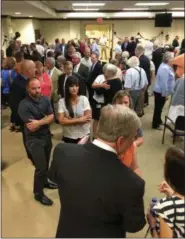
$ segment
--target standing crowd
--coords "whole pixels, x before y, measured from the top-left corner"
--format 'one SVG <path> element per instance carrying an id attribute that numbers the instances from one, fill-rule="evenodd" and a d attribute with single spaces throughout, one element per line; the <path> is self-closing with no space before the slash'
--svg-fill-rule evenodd
<path id="1" fill-rule="evenodd" d="M 99 40 L 94 40 L 92 45 L 86 36 L 85 40 L 66 42 L 57 38 L 54 44 L 48 45 L 42 38 L 29 45 L 22 45 L 20 40 L 12 40 L 6 51 L 6 55 L 1 51 L 1 67 L 2 109 L 9 106 L 11 111 L 10 124 L 10 131 L 22 133 L 24 146 L 28 156 L 35 168 L 33 191 L 35 199 L 44 205 L 52 205 L 53 201 L 44 194 L 44 188 L 58 189 L 62 207 L 57 232 L 57 237 L 125 237 L 127 232 L 137 232 L 146 225 L 143 200 L 145 183 L 142 177 L 142 173 L 139 167 L 136 155 L 137 148 L 144 143 L 140 117 L 145 116 L 144 108 L 149 105 L 149 96 L 154 94 L 154 111 L 151 125 L 154 130 L 162 130 L 162 123 L 161 115 L 165 103 L 171 95 L 173 102 L 182 102 L 184 95 L 182 88 L 184 84 L 184 52 L 185 48 L 183 39 L 181 48 L 177 51 L 177 36 L 171 47 L 161 48 L 149 40 L 145 46 L 136 42 L 134 37 L 126 37 L 123 42 L 119 42 L 115 49 L 115 57 L 108 62 L 101 62 L 98 46 Z M 168 196 L 158 202 L 153 209 L 155 218 L 149 209 L 147 217 L 153 237 L 185 237 L 185 206 L 184 202 L 185 186 L 183 177 L 185 168 L 184 152 L 176 148 L 170 148 L 165 155 L 164 176 L 166 181 L 161 184 L 160 190 Z M 56 146 L 53 155 L 53 160 L 49 168 L 52 145 L 52 134 L 49 126 L 54 122 L 62 126 L 63 132 L 61 138 L 62 143 Z M 104 35 L 100 40 L 102 47 L 102 54 L 106 54 L 106 40 Z"/>

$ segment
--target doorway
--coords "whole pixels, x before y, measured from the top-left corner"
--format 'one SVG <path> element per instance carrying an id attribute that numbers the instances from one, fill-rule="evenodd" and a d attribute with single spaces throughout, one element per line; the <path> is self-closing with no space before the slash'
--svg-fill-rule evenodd
<path id="1" fill-rule="evenodd" d="M 99 39 L 104 36 L 106 36 L 107 41 L 106 46 L 106 54 L 102 54 L 101 53 L 103 53 L 102 48 L 103 48 L 100 44 L 99 47 L 100 51 L 100 57 L 102 61 L 108 61 L 108 59 L 110 59 L 112 55 L 112 24 L 86 24 L 85 27 L 85 34 L 90 40 L 92 44 L 93 39 Z M 107 60 L 106 58 L 107 56 Z"/>

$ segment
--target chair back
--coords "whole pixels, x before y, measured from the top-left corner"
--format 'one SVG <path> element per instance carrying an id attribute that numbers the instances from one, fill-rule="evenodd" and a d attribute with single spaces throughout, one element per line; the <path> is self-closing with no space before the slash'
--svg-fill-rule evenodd
<path id="1" fill-rule="evenodd" d="M 178 130 L 185 131 L 185 116 L 178 116 L 175 122 L 175 129 Z"/>

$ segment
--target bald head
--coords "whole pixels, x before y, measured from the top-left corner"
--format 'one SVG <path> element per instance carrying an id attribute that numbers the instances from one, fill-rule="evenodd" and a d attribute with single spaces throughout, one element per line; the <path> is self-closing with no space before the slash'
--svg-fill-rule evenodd
<path id="1" fill-rule="evenodd" d="M 26 60 L 22 61 L 20 68 L 20 73 L 26 77 L 27 78 L 31 78 L 35 76 L 35 72 L 36 68 L 35 67 L 35 63 L 33 61 L 29 60 Z"/>

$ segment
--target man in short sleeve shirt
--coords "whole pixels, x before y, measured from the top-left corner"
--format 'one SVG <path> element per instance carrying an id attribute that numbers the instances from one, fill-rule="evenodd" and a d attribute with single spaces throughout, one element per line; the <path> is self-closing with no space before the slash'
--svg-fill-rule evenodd
<path id="1" fill-rule="evenodd" d="M 49 126 L 53 121 L 54 117 L 53 110 L 49 98 L 41 95 L 41 89 L 39 80 L 35 79 L 36 78 L 32 78 L 27 80 L 27 86 L 28 96 L 23 100 L 21 102 L 19 106 L 18 112 L 21 119 L 24 123 L 24 130 L 25 136 L 26 146 L 32 157 L 35 168 L 34 183 L 34 188 L 33 192 L 34 192 L 35 199 L 45 205 L 51 205 L 54 203 L 46 196 L 45 196 L 43 191 L 44 187 L 56 190 L 57 186 L 48 182 L 47 177 L 48 170 L 50 157 L 52 146 L 51 135 L 50 131 Z"/>

